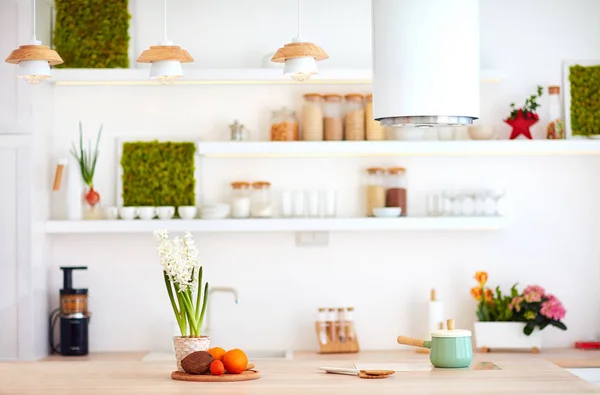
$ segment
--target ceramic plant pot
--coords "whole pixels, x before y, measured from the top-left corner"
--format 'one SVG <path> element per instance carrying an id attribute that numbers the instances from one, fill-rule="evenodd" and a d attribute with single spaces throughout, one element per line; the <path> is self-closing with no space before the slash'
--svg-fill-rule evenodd
<path id="1" fill-rule="evenodd" d="M 476 322 L 474 326 L 476 348 L 485 351 L 495 348 L 500 349 L 529 349 L 535 351 L 541 350 L 541 332 L 536 328 L 530 336 L 525 335 L 523 331 L 525 324 L 518 322 Z"/>
<path id="2" fill-rule="evenodd" d="M 467 330 L 454 329 L 454 324 L 453 320 L 448 320 L 447 325 L 448 329 L 435 331 L 431 333 L 432 341 L 427 341 L 400 336 L 397 340 L 399 344 L 409 345 L 419 347 L 430 348 L 430 361 L 432 365 L 438 368 L 463 368 L 467 367 L 471 364 L 473 356 L 471 337 L 471 332 Z"/>
<path id="3" fill-rule="evenodd" d="M 210 337 L 206 336 L 194 337 L 190 337 L 176 336 L 173 337 L 175 353 L 178 371 L 184 372 L 182 367 L 181 362 L 186 356 L 194 352 L 199 351 L 207 351 L 210 347 Z"/>

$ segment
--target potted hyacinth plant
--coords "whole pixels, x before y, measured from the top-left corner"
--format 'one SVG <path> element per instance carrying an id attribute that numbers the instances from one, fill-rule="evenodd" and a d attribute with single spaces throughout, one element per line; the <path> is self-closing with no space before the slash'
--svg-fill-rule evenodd
<path id="1" fill-rule="evenodd" d="M 88 142 L 88 147 L 84 150 L 82 123 L 79 121 L 79 145 L 77 148 L 74 143 L 71 149 L 71 153 L 78 163 L 83 182 L 85 183 L 85 187 L 82 198 L 83 208 L 83 219 L 101 219 L 100 200 L 100 195 L 94 187 L 94 178 L 99 152 L 98 148 L 103 126 L 101 125 L 97 135 L 95 147 L 92 151 L 91 142 Z"/>
<path id="2" fill-rule="evenodd" d="M 549 293 L 539 285 L 529 285 L 520 293 L 517 288 L 517 283 L 512 286 L 508 295 L 504 295 L 498 286 L 493 290 L 486 286 L 489 275 L 485 272 L 477 272 L 474 278 L 479 284 L 471 289 L 471 294 L 478 303 L 476 313 L 478 320 L 475 324 L 475 337 L 476 347 L 484 351 L 494 348 L 507 349 L 530 349 L 537 353 L 541 347 L 541 331 L 550 325 L 563 330 L 568 329 L 562 321 L 566 314 L 565 308 L 557 297 Z"/>
<path id="3" fill-rule="evenodd" d="M 164 280 L 168 296 L 181 334 L 173 338 L 178 371 L 184 372 L 180 362 L 189 354 L 196 351 L 207 351 L 210 345 L 208 336 L 202 336 L 200 332 L 206 311 L 209 293 L 209 286 L 208 282 L 202 287 L 203 268 L 199 265 L 198 250 L 191 233 L 186 231 L 183 238 L 175 237 L 170 240 L 167 230 L 155 230 L 154 235 L 156 240 L 159 259 L 162 266 Z"/>

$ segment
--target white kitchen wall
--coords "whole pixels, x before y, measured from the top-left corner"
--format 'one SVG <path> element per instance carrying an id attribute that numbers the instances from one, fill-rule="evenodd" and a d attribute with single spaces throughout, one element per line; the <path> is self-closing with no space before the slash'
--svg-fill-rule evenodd
<path id="1" fill-rule="evenodd" d="M 213 343 L 250 349 L 316 349 L 313 323 L 318 306 L 355 306 L 359 338 L 363 349 L 395 348 L 396 335 L 423 335 L 429 289 L 434 286 L 447 302 L 448 313 L 462 327 L 472 327 L 475 306 L 468 293 L 475 270 L 489 270 L 492 283 L 508 288 L 516 280 L 522 285 L 539 283 L 562 299 L 567 308 L 567 332 L 550 329 L 544 332 L 546 346 L 564 346 L 600 335 L 600 311 L 592 303 L 600 297 L 599 209 L 600 183 L 595 175 L 600 157 L 539 157 L 451 158 L 414 157 L 408 158 L 334 159 L 202 159 L 201 200 L 218 201 L 226 199 L 230 180 L 272 180 L 275 189 L 336 187 L 340 192 L 340 216 L 360 215 L 363 206 L 362 177 L 367 165 L 405 165 L 408 169 L 410 215 L 424 215 L 424 196 L 428 191 L 448 187 L 505 187 L 511 199 L 510 227 L 500 232 L 385 232 L 331 233 L 328 248 L 297 248 L 292 234 L 245 234 L 197 235 L 207 280 L 213 285 L 232 285 L 240 291 L 240 305 L 234 305 L 231 295 L 215 294 L 212 306 Z M 213 140 L 226 138 L 228 124 L 237 119 L 252 129 L 253 137 L 266 139 L 270 111 L 284 105 L 299 108 L 302 93 L 310 91 L 333 92 L 368 91 L 368 86 L 282 86 L 54 87 L 52 156 L 63 156 L 77 136 L 77 121 L 82 120 L 89 139 L 105 123 L 96 184 L 106 205 L 115 204 L 116 138 Z M 169 347 L 171 315 L 151 235 L 52 236 L 48 264 L 52 307 L 57 305 L 62 278 L 59 265 L 88 265 L 89 271 L 76 274 L 75 285 L 90 287 L 91 349 L 95 351 L 145 350 Z M 481 0 L 482 67 L 501 69 L 508 78 L 499 84 L 482 86 L 482 122 L 497 124 L 500 135 L 508 133 L 499 120 L 507 114 L 508 102 L 521 102 L 539 85 L 561 84 L 561 60 L 600 58 L 600 2 L 593 0 Z M 194 1 L 174 0 L 169 3 L 170 38 L 190 51 L 197 61 L 188 67 L 217 68 L 259 67 L 264 57 L 295 35 L 295 1 Z M 370 66 L 370 2 L 366 0 L 303 1 L 303 35 L 323 46 L 331 56 L 321 67 L 353 68 Z M 162 20 L 159 0 L 137 0 L 134 4 L 133 44 L 140 50 L 161 39 Z"/>

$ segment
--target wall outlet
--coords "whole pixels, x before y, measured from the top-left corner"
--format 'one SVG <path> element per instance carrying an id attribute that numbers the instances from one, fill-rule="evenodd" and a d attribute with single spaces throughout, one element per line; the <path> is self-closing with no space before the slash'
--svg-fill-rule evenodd
<path id="1" fill-rule="evenodd" d="M 295 236 L 296 240 L 296 246 L 329 246 L 329 232 L 296 232 Z"/>

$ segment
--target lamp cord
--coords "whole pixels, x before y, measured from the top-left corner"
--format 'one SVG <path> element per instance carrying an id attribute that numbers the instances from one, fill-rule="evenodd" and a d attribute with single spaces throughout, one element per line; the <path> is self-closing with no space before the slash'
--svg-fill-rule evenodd
<path id="1" fill-rule="evenodd" d="M 300 37 L 300 27 L 301 13 L 300 0 L 297 0 L 297 37 Z"/>
<path id="2" fill-rule="evenodd" d="M 168 41 L 167 36 L 167 0 L 164 0 L 164 37 L 164 41 L 165 45 Z"/>
<path id="3" fill-rule="evenodd" d="M 32 20 L 33 27 L 32 25 L 33 40 L 34 42 L 37 40 L 36 37 L 36 0 L 33 0 Z"/>

